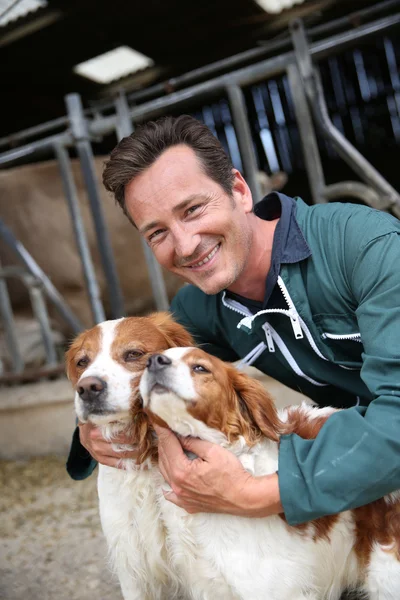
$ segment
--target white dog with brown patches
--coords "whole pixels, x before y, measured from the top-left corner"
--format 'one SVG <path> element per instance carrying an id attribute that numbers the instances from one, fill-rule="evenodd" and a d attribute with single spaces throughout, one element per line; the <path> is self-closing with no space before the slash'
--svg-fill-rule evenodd
<path id="1" fill-rule="evenodd" d="M 100 466 L 99 477 L 100 514 L 104 531 L 121 584 L 125 600 L 288 600 L 338 600 L 345 588 L 360 588 L 369 600 L 394 600 L 400 598 L 399 525 L 400 502 L 394 495 L 353 511 L 319 519 L 299 527 L 289 527 L 282 516 L 255 519 L 216 514 L 189 514 L 165 499 L 162 489 L 166 486 L 157 467 L 155 438 L 147 415 L 183 436 L 191 435 L 221 445 L 235 454 L 247 470 L 256 477 L 277 471 L 279 438 L 282 433 L 295 433 L 306 438 L 314 438 L 334 409 L 318 409 L 305 405 L 278 412 L 263 387 L 231 366 L 193 347 L 150 350 L 157 344 L 175 346 L 180 328 L 164 316 L 160 321 L 177 335 L 157 336 L 149 325 L 138 336 L 134 319 L 103 324 L 72 347 L 68 355 L 70 376 L 76 387 L 76 405 L 79 418 L 100 424 L 108 438 L 123 428 L 133 427 L 140 449 L 140 464 L 146 463 L 149 468 L 135 467 L 126 471 Z M 138 375 L 144 368 L 144 361 L 147 365 L 140 383 L 141 407 L 137 395 Z"/>

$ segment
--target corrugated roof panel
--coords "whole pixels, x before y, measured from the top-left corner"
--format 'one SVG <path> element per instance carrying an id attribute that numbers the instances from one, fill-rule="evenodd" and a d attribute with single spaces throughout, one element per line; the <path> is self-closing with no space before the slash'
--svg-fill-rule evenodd
<path id="1" fill-rule="evenodd" d="M 40 8 L 47 6 L 47 0 L 0 0 L 0 26 L 4 26 L 11 22 L 27 15 L 28 13 L 33 12 Z"/>
<path id="2" fill-rule="evenodd" d="M 292 8 L 294 5 L 303 3 L 306 0 L 255 0 L 258 5 L 264 10 L 268 13 L 277 14 L 281 12 L 286 9 Z"/>

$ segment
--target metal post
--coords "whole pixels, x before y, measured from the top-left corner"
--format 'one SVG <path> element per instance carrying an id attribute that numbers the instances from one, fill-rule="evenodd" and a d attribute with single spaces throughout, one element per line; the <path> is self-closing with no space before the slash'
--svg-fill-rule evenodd
<path id="1" fill-rule="evenodd" d="M 49 279 L 23 245 L 16 239 L 14 235 L 0 218 L 0 236 L 31 274 L 42 282 L 46 294 L 53 303 L 58 312 L 71 328 L 73 333 L 77 334 L 84 328 L 67 305 L 62 297 Z"/>
<path id="2" fill-rule="evenodd" d="M 157 310 L 168 310 L 169 304 L 166 288 L 161 268 L 147 244 L 141 235 L 141 241 L 148 269 L 149 276 L 153 294 Z M 116 128 L 118 140 L 130 135 L 133 130 L 132 122 L 126 96 L 121 92 L 116 99 L 115 103 L 116 111 Z"/>
<path id="3" fill-rule="evenodd" d="M 85 231 L 83 225 L 80 207 L 75 184 L 71 168 L 68 152 L 63 146 L 56 144 L 54 148 L 60 170 L 65 194 L 67 201 L 78 250 L 81 260 L 87 290 L 95 323 L 99 323 L 105 320 L 105 314 L 101 299 L 101 295 L 96 276 L 89 248 Z"/>
<path id="4" fill-rule="evenodd" d="M 311 191 L 311 195 L 314 203 L 323 203 L 327 201 L 324 196 L 325 180 L 321 160 L 314 128 L 311 116 L 302 84 L 301 78 L 296 65 L 292 64 L 287 68 L 288 80 L 301 141 L 304 159 Z"/>
<path id="5" fill-rule="evenodd" d="M 19 348 L 15 328 L 14 318 L 6 282 L 0 270 L 0 313 L 2 318 L 6 341 L 12 365 L 12 369 L 14 373 L 21 373 L 24 368 L 24 363 Z"/>
<path id="6" fill-rule="evenodd" d="M 114 259 L 104 218 L 94 165 L 93 155 L 86 123 L 80 96 L 77 94 L 70 94 L 66 96 L 66 104 L 71 126 L 72 133 L 74 137 L 88 194 L 92 215 L 97 236 L 99 251 L 105 276 L 107 281 L 108 290 L 110 298 L 112 317 L 117 318 L 123 316 L 124 312 L 123 299 L 118 278 L 116 271 Z"/>
<path id="7" fill-rule="evenodd" d="M 301 20 L 295 20 L 290 25 L 297 63 L 307 98 L 315 120 L 321 131 L 332 144 L 342 158 L 360 177 L 364 181 L 376 191 L 380 209 L 384 210 L 391 209 L 396 216 L 400 218 L 400 196 L 397 192 L 384 178 L 341 133 L 333 124 L 329 116 L 319 76 L 313 66 L 306 36 Z"/>
<path id="8" fill-rule="evenodd" d="M 57 365 L 57 356 L 53 340 L 51 328 L 46 305 L 43 296 L 41 282 L 31 275 L 25 275 L 24 279 L 28 289 L 31 301 L 33 313 L 39 323 L 44 347 L 47 360 L 47 365 L 51 367 Z"/>
<path id="9" fill-rule="evenodd" d="M 254 204 L 260 201 L 262 197 L 260 186 L 257 176 L 258 166 L 248 119 L 244 96 L 241 88 L 237 85 L 229 85 L 226 87 L 234 127 L 236 134 L 245 176 L 251 190 Z"/>

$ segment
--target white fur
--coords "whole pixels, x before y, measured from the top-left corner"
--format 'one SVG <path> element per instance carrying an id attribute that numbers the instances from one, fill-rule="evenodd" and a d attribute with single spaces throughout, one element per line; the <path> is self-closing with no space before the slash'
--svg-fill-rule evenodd
<path id="1" fill-rule="evenodd" d="M 202 514 L 190 515 L 165 499 L 162 490 L 165 484 L 158 468 L 119 470 L 100 465 L 98 483 L 101 522 L 107 541 L 112 562 L 118 575 L 125 600 L 339 600 L 344 588 L 362 584 L 370 600 L 393 600 L 400 597 L 400 564 L 391 554 L 376 545 L 366 574 L 361 570 L 353 550 L 355 539 L 352 512 L 342 513 L 330 532 L 329 539 L 314 537 L 315 530 L 312 523 L 302 529 L 291 528 L 278 516 L 256 519 L 217 514 Z M 183 435 L 193 435 L 223 445 L 233 452 L 252 475 L 260 476 L 276 472 L 278 465 L 278 445 L 266 439 L 250 449 L 242 438 L 230 447 L 223 433 L 211 429 L 187 413 L 186 406 L 197 398 L 190 371 L 182 360 L 186 351 L 170 350 L 165 353 L 173 360 L 170 378 L 171 392 L 150 391 L 147 373 L 143 376 L 140 389 L 145 403 L 175 431 Z M 119 399 L 111 401 L 124 414 L 124 392 L 129 386 L 107 354 L 106 346 L 112 333 L 111 328 L 106 331 L 101 351 L 91 370 L 93 374 L 98 374 L 97 368 L 104 369 L 108 376 L 109 387 Z M 333 409 L 317 409 L 304 404 L 298 408 L 310 420 L 329 413 Z M 124 419 L 122 424 L 110 424 L 102 429 L 109 439 L 127 425 Z M 279 416 L 285 421 L 288 415 L 284 410 Z M 181 385 L 185 398 L 180 394 Z"/>

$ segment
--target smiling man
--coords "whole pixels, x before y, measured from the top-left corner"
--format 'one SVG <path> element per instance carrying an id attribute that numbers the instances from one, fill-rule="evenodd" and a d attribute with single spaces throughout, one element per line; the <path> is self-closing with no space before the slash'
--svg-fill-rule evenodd
<path id="1" fill-rule="evenodd" d="M 294 389 L 299 389 L 321 405 L 348 409 L 332 414 L 315 441 L 292 435 L 282 436 L 279 452 L 279 472 L 265 477 L 252 478 L 230 452 L 201 440 L 178 440 L 170 431 L 159 429 L 161 471 L 173 490 L 166 498 L 191 512 L 224 512 L 246 516 L 264 516 L 284 511 L 288 523 L 295 524 L 360 506 L 400 488 L 400 380 L 399 376 L 400 296 L 400 224 L 394 217 L 366 207 L 346 204 L 308 206 L 301 200 L 273 193 L 254 206 L 248 185 L 208 129 L 188 115 L 148 123 L 118 144 L 104 170 L 104 184 L 148 243 L 159 263 L 191 284 L 181 289 L 170 309 L 204 349 L 228 361 L 243 360 Z M 96 461 L 116 467 L 119 457 L 89 424 L 79 427 L 81 442 L 89 452 L 85 459 L 76 433 L 67 468 L 76 479 L 90 475 Z M 181 446 L 201 457 L 193 461 L 188 460 Z"/>

